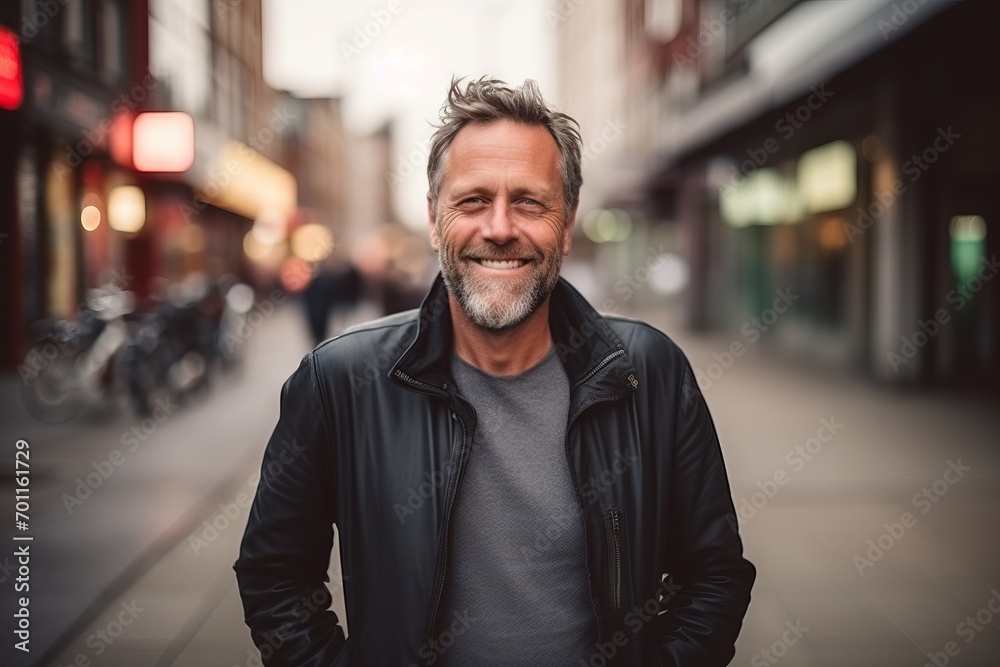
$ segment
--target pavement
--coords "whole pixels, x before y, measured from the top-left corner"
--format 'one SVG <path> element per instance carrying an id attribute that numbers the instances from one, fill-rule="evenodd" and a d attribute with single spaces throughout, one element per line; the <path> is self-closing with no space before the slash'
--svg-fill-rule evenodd
<path id="1" fill-rule="evenodd" d="M 1000 655 L 1000 545 L 996 517 L 1000 511 L 1000 411 L 984 398 L 892 389 L 788 360 L 761 341 L 752 344 L 742 336 L 694 336 L 682 330 L 663 308 L 638 314 L 669 332 L 688 354 L 714 417 L 723 447 L 747 555 L 759 573 L 733 665 L 892 667 L 923 666 L 994 667 Z M 4 444 L 21 436 L 31 441 L 33 485 L 32 612 L 46 621 L 33 626 L 31 663 L 0 644 L 0 664 L 208 667 L 261 664 L 245 627 L 232 569 L 262 448 L 277 417 L 277 390 L 308 347 L 299 313 L 290 306 L 270 317 L 249 340 L 254 350 L 244 377 L 216 387 L 202 401 L 179 409 L 70 514 L 62 498 L 119 444 L 128 420 L 51 428 L 3 419 Z M 743 355 L 726 358 L 734 341 L 745 342 Z M 81 449 L 65 447 L 67 438 L 87 440 Z M 336 592 L 337 563 L 330 569 Z M 335 611 L 344 609 L 335 592 Z"/>
<path id="2" fill-rule="evenodd" d="M 14 443 L 20 438 L 30 443 L 30 526 L 27 532 L 14 531 L 13 502 L 0 536 L 11 548 L 0 551 L 0 584 L 2 591 L 0 666 L 67 664 L 146 664 L 136 656 L 146 650 L 159 654 L 176 638 L 174 619 L 187 620 L 192 601 L 204 605 L 201 596 L 217 590 L 208 584 L 230 568 L 255 485 L 249 481 L 260 464 L 262 451 L 277 418 L 279 389 L 311 346 L 298 303 L 291 304 L 253 319 L 246 338 L 247 362 L 240 372 L 217 378 L 208 391 L 178 405 L 162 404 L 151 419 L 136 418 L 123 399 L 93 403 L 67 423 L 52 425 L 35 420 L 22 406 L 16 374 L 0 380 L 0 440 L 8 454 L 0 464 L 0 487 L 4 497 L 13 498 Z M 14 649 L 15 595 L 10 594 L 18 561 L 13 549 L 27 544 L 30 550 L 29 579 L 30 654 Z M 184 571 L 170 574 L 161 595 L 135 598 L 130 590 L 164 568 L 169 555 L 180 548 L 196 557 Z M 103 611 L 125 614 L 117 625 L 101 621 Z M 200 536 L 207 547 L 196 551 L 188 541 Z M 14 535 L 33 537 L 31 542 L 13 542 Z M 215 524 L 217 535 L 205 530 L 205 520 Z M 241 625 L 242 614 L 234 614 L 235 627 Z"/>

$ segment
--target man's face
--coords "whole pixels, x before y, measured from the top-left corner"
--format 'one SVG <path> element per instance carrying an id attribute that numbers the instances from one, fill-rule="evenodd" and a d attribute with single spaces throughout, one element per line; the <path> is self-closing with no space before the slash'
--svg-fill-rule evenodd
<path id="1" fill-rule="evenodd" d="M 455 137 L 446 156 L 436 213 L 428 200 L 432 248 L 440 254 L 441 271 L 447 287 L 471 322 L 493 331 L 508 329 L 524 321 L 545 302 L 558 280 L 562 257 L 569 252 L 576 211 L 566 211 L 559 165 L 560 157 L 556 142 L 545 127 L 500 121 L 492 123 L 469 123 Z"/>

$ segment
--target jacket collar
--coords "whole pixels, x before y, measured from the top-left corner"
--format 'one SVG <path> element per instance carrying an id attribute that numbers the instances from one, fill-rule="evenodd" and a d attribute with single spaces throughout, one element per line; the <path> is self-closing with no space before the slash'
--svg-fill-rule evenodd
<path id="1" fill-rule="evenodd" d="M 623 397 L 635 389 L 638 383 L 624 344 L 611 328 L 607 320 L 598 313 L 575 288 L 561 276 L 550 298 L 549 322 L 556 350 L 569 376 L 571 389 L 571 415 L 574 402 L 581 409 L 598 400 L 613 400 Z M 453 332 L 449 306 L 449 294 L 439 273 L 418 312 L 417 331 L 413 341 L 389 371 L 388 378 L 408 388 L 444 395 L 454 386 L 450 371 Z"/>

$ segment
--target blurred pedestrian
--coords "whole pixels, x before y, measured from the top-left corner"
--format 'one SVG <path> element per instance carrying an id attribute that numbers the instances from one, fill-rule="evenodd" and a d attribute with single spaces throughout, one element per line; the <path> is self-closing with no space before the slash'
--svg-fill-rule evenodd
<path id="1" fill-rule="evenodd" d="M 729 663 L 749 599 L 755 568 L 744 559 L 722 455 L 711 417 L 684 355 L 665 334 L 642 322 L 598 314 L 559 274 L 563 255 L 569 254 L 581 182 L 581 139 L 576 122 L 548 106 L 532 80 L 517 88 L 486 79 L 453 83 L 430 149 L 428 211 L 432 247 L 440 255 L 441 272 L 421 308 L 351 330 L 310 353 L 282 389 L 282 413 L 265 453 L 260 482 L 236 566 L 248 626 L 268 665 L 504 665 L 603 664 L 720 667 Z M 350 639 L 339 625 L 325 584 L 335 523 L 339 531 Z"/>
<path id="2" fill-rule="evenodd" d="M 339 268 L 321 266 L 304 291 L 303 298 L 307 321 L 315 346 L 328 338 L 328 328 L 331 315 L 342 312 L 354 307 L 360 298 L 362 287 L 362 276 L 353 263 L 347 262 Z"/>

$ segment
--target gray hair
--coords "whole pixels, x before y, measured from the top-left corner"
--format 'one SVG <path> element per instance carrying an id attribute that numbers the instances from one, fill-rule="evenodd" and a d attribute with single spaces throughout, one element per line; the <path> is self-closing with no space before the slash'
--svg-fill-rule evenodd
<path id="1" fill-rule="evenodd" d="M 567 217 L 577 203 L 583 180 L 581 164 L 582 140 L 578 123 L 571 117 L 554 109 L 546 103 L 536 81 L 527 78 L 521 87 L 513 88 L 501 80 L 482 78 L 468 82 L 463 91 L 460 86 L 462 79 L 452 79 L 447 99 L 440 112 L 441 123 L 431 138 L 427 172 L 432 206 L 436 209 L 448 151 L 455 137 L 461 129 L 471 122 L 492 122 L 506 120 L 524 124 L 545 126 L 554 138 L 560 153 L 560 169 Z"/>

